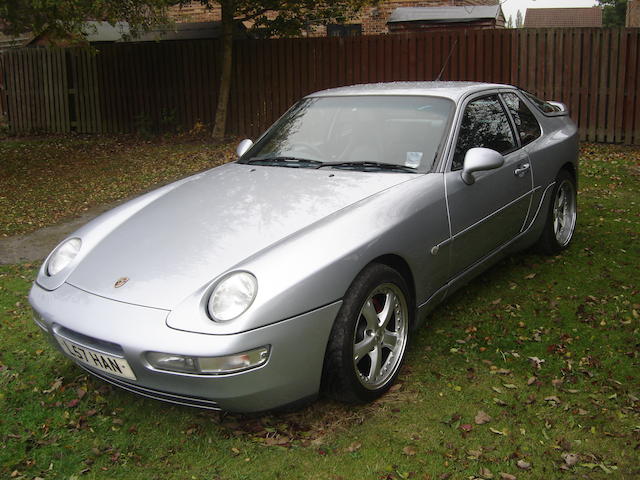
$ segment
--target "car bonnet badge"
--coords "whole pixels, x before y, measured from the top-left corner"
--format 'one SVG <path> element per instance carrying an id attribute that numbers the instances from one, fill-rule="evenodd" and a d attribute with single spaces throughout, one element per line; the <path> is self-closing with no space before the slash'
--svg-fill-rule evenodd
<path id="1" fill-rule="evenodd" d="M 114 287 L 115 288 L 119 288 L 126 284 L 129 280 L 129 278 L 127 277 L 121 277 L 115 282 Z"/>

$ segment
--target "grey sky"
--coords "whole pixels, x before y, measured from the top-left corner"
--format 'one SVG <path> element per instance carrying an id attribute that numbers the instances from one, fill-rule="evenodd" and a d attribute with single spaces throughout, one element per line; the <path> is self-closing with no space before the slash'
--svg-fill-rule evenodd
<path id="1" fill-rule="evenodd" d="M 521 10 L 524 19 L 526 8 L 549 8 L 572 7 L 589 7 L 597 4 L 597 1 L 593 0 L 501 0 L 503 12 L 504 12 L 506 21 L 512 14 L 514 23 L 515 21 L 517 10 Z"/>

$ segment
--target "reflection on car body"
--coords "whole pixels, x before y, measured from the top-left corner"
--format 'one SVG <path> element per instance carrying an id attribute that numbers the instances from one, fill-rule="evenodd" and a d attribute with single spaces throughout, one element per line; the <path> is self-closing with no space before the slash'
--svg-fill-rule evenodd
<path id="1" fill-rule="evenodd" d="M 438 302 L 508 253 L 535 244 L 548 253 L 556 253 L 570 245 L 576 223 L 577 131 L 562 104 L 545 102 L 512 86 L 480 83 L 428 82 L 361 85 L 317 92 L 302 99 L 254 143 L 247 139 L 238 146 L 238 161 L 192 176 L 141 196 L 90 222 L 56 247 L 42 265 L 30 294 L 36 322 L 57 348 L 92 374 L 132 392 L 174 403 L 237 411 L 259 411 L 307 401 L 321 391 L 346 402 L 366 402 L 383 394 L 395 381 L 413 331 Z"/>

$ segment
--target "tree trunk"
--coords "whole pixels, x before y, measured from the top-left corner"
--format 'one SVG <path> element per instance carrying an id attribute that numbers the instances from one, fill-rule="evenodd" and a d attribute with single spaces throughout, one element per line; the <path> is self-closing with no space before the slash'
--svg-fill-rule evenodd
<path id="1" fill-rule="evenodd" d="M 233 0 L 220 1 L 221 9 L 222 36 L 221 43 L 221 72 L 217 106 L 216 110 L 214 127 L 212 134 L 212 139 L 219 142 L 223 139 L 226 127 L 227 110 L 229 98 L 233 57 L 233 35 L 234 9 Z"/>

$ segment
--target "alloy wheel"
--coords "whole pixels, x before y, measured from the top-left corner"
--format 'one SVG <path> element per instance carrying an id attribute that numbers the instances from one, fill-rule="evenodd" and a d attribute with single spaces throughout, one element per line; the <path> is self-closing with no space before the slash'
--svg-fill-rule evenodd
<path id="1" fill-rule="evenodd" d="M 395 374 L 400 365 L 407 342 L 408 330 L 408 310 L 406 300 L 401 290 L 393 284 L 388 283 L 379 286 L 370 293 L 360 311 L 355 327 L 353 346 L 353 362 L 358 379 L 363 386 L 370 390 L 374 390 L 386 384 Z"/>

